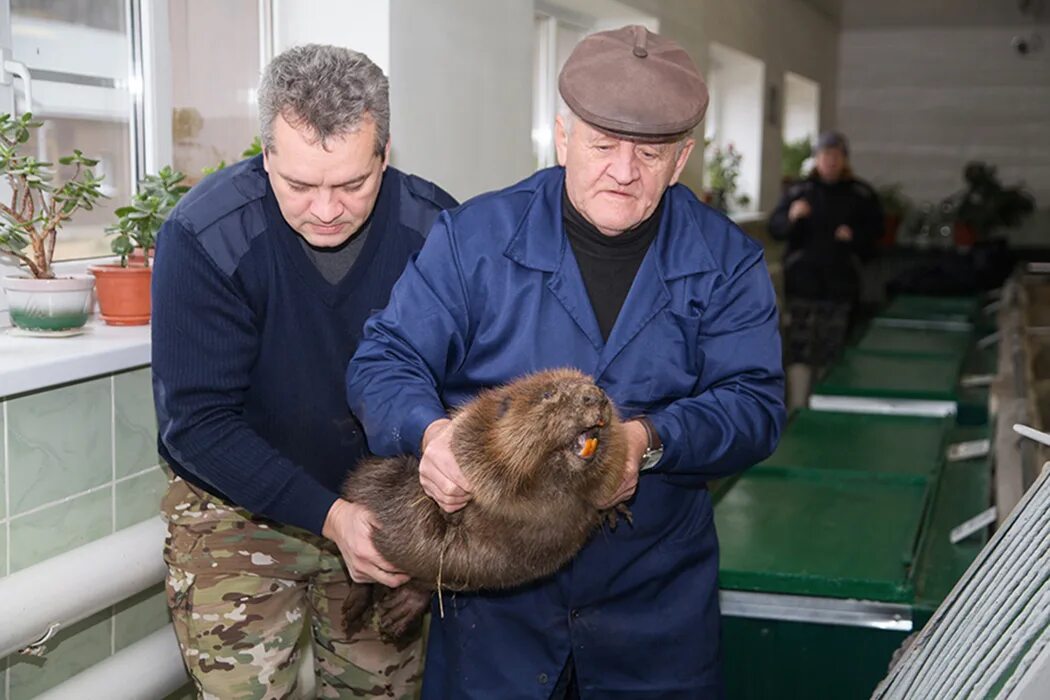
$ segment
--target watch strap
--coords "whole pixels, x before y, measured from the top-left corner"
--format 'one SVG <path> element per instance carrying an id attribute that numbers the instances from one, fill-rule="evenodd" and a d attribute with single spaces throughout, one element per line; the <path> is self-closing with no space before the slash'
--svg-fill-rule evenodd
<path id="1" fill-rule="evenodd" d="M 627 420 L 641 423 L 647 434 L 648 440 L 648 450 L 658 450 L 663 448 L 663 443 L 652 422 L 647 415 L 638 415 Z"/>

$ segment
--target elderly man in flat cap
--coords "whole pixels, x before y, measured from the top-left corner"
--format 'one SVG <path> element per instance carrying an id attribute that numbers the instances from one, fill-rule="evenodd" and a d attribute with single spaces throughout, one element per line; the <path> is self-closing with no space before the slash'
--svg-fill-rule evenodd
<path id="1" fill-rule="evenodd" d="M 626 501 L 634 523 L 596 533 L 571 563 L 554 575 L 519 589 L 444 596 L 444 617 L 434 611 L 424 679 L 424 698 L 714 698 L 723 694 L 719 661 L 718 548 L 706 482 L 744 470 L 773 451 L 784 419 L 781 356 L 774 296 L 759 246 L 677 181 L 695 145 L 691 133 L 703 116 L 708 99 L 705 84 L 687 54 L 674 42 L 636 26 L 589 35 L 573 51 L 560 77 L 559 89 L 569 109 L 555 123 L 559 167 L 544 170 L 504 190 L 481 196 L 439 217 L 419 255 L 396 284 L 388 307 L 370 320 L 347 375 L 349 405 L 364 423 L 370 447 L 379 454 L 421 452 L 420 477 L 424 490 L 448 512 L 471 507 L 471 486 L 451 454 L 448 411 L 482 390 L 536 370 L 572 366 L 594 377 L 626 419 L 629 450 L 618 495 L 607 506 Z"/>

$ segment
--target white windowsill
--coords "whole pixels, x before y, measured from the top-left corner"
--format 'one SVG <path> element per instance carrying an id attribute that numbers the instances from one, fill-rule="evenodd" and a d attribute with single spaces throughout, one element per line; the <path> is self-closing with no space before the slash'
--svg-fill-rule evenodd
<path id="1" fill-rule="evenodd" d="M 749 211 L 745 212 L 730 213 L 730 217 L 736 224 L 748 223 L 765 220 L 767 216 L 766 212 L 754 211 Z"/>
<path id="2" fill-rule="evenodd" d="M 151 349 L 149 325 L 125 327 L 108 326 L 98 318 L 92 318 L 85 327 L 83 334 L 66 338 L 41 338 L 16 336 L 7 328 L 0 330 L 0 398 L 116 372 L 149 364 Z"/>
<path id="3" fill-rule="evenodd" d="M 63 338 L 43 338 L 18 336 L 12 331 L 6 309 L 6 300 L 0 291 L 0 399 L 12 396 L 149 364 L 151 357 L 150 326 L 119 327 L 109 326 L 95 315 L 89 320 L 82 334 Z M 54 266 L 58 274 L 84 274 L 89 265 L 115 261 L 114 257 L 59 263 Z"/>

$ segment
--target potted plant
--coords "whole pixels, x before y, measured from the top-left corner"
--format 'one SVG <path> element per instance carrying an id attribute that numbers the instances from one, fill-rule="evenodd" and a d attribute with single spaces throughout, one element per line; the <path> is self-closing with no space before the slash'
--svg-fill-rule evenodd
<path id="1" fill-rule="evenodd" d="M 185 175 L 167 166 L 156 174 L 146 176 L 140 183 L 139 190 L 130 204 L 116 209 L 117 223 L 106 230 L 114 236 L 110 249 L 120 257 L 120 264 L 107 264 L 92 266 L 89 271 L 96 277 L 100 315 L 108 325 L 145 325 L 150 319 L 151 252 L 155 246 L 156 236 L 169 213 L 189 188 L 181 184 Z"/>
<path id="2" fill-rule="evenodd" d="M 31 114 L 26 113 L 19 117 L 0 113 L 0 174 L 5 176 L 12 195 L 8 203 L 0 203 L 0 253 L 14 259 L 29 275 L 4 277 L 3 286 L 7 295 L 12 323 L 25 332 L 48 335 L 67 335 L 78 332 L 87 319 L 92 307 L 93 280 L 89 275 L 56 277 L 52 267 L 56 238 L 61 227 L 80 209 L 91 210 L 102 195 L 100 188 L 101 178 L 96 177 L 92 169 L 98 161 L 85 157 L 79 150 L 59 159 L 60 165 L 73 167 L 73 174 L 59 186 L 55 185 L 56 172 L 55 165 L 18 152 L 42 122 L 33 121 Z"/>
<path id="3" fill-rule="evenodd" d="M 805 161 L 811 156 L 812 145 L 809 135 L 793 141 L 782 142 L 782 160 L 781 164 L 782 174 L 782 185 L 789 186 L 804 177 L 803 170 Z"/>
<path id="4" fill-rule="evenodd" d="M 746 207 L 750 202 L 750 198 L 745 195 L 740 197 L 735 196 L 742 157 L 732 144 L 724 148 L 716 146 L 705 162 L 706 186 L 703 200 L 725 214 L 732 207 Z M 705 142 L 706 147 L 710 142 Z"/>
<path id="5" fill-rule="evenodd" d="M 968 247 L 982 241 L 986 241 L 996 229 L 1016 227 L 1034 211 L 1034 198 L 1019 185 L 1005 187 L 998 178 L 995 167 L 979 161 L 967 163 L 964 169 L 965 188 L 951 197 L 956 215 L 954 230 L 956 243 L 961 246 Z"/>
<path id="6" fill-rule="evenodd" d="M 902 185 L 898 182 L 878 187 L 877 194 L 884 217 L 884 232 L 877 244 L 882 247 L 890 247 L 895 244 L 897 233 L 901 223 L 911 208 L 911 201 L 902 193 Z"/>
<path id="7" fill-rule="evenodd" d="M 242 152 L 241 156 L 242 160 L 256 156 L 262 153 L 263 149 L 261 141 L 261 137 L 257 135 L 246 149 Z M 219 161 L 216 165 L 203 168 L 201 172 L 205 176 L 212 174 L 227 167 L 225 159 Z"/>

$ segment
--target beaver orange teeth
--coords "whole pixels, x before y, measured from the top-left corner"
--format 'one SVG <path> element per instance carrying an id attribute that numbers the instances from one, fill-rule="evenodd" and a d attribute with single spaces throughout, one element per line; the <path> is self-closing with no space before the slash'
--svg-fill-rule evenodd
<path id="1" fill-rule="evenodd" d="M 578 436 L 576 441 L 577 449 L 576 454 L 583 459 L 589 459 L 593 457 L 597 450 L 599 442 L 597 429 L 591 429 L 582 433 Z"/>

